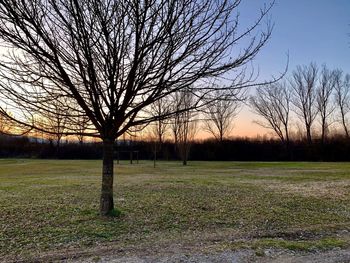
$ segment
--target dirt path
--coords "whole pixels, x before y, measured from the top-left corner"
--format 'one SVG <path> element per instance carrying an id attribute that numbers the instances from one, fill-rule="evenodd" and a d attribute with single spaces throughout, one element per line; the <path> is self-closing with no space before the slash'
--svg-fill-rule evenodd
<path id="1" fill-rule="evenodd" d="M 69 260 L 66 262 L 75 263 L 97 263 L 95 262 L 104 263 L 170 263 L 193 263 L 197 262 L 204 263 L 248 263 L 252 262 L 265 263 L 303 263 L 307 262 L 314 263 L 321 263 L 350 262 L 350 249 L 344 250 L 338 249 L 324 252 L 312 253 L 297 253 L 289 251 L 279 250 L 264 250 L 265 255 L 259 256 L 252 250 L 228 251 L 210 254 L 203 254 L 199 253 L 195 254 L 181 253 L 180 251 L 169 254 L 143 255 L 116 255 L 102 256 Z"/>

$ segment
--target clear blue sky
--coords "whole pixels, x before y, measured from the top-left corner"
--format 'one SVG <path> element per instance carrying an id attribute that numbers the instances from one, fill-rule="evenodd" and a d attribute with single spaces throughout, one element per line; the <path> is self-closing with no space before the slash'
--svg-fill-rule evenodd
<path id="1" fill-rule="evenodd" d="M 276 0 L 275 5 L 270 14 L 271 20 L 274 24 L 274 29 L 270 41 L 258 57 L 256 61 L 264 75 L 273 74 L 283 69 L 286 59 L 285 54 L 289 51 L 290 61 L 289 65 L 290 70 L 294 69 L 296 65 L 307 64 L 313 61 L 319 64 L 325 63 L 332 68 L 340 68 L 350 73 L 350 0 Z M 263 6 L 264 1 L 260 0 L 242 0 L 241 12 L 243 19 L 243 24 L 254 18 L 259 7 Z"/>
<path id="2" fill-rule="evenodd" d="M 260 72 L 260 78 L 268 78 L 272 75 L 276 75 L 283 70 L 286 64 L 286 53 L 289 52 L 289 73 L 298 65 L 308 64 L 315 61 L 318 65 L 327 64 L 329 68 L 339 68 L 350 74 L 350 0 L 276 0 L 275 5 L 271 11 L 270 16 L 271 20 L 274 24 L 274 29 L 271 38 L 269 42 L 256 59 L 254 65 L 259 66 Z M 244 109 L 240 115 L 237 121 L 236 127 L 233 131 L 234 134 L 253 136 L 257 134 L 264 134 L 266 131 L 251 122 L 258 117 L 250 113 L 249 109 Z M 269 3 L 268 1 L 256 0 L 243 0 L 240 8 L 242 26 L 246 27 L 247 23 L 253 21 L 257 16 L 259 7 L 263 7 L 264 2 Z"/>

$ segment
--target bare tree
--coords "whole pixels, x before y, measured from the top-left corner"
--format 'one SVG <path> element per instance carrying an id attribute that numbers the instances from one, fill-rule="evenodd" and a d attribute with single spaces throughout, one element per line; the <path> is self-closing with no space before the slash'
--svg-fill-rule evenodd
<path id="1" fill-rule="evenodd" d="M 164 119 L 158 116 L 163 116 L 167 114 L 172 110 L 171 106 L 171 102 L 166 99 L 168 98 L 162 98 L 151 105 L 149 114 L 154 117 L 157 118 L 152 124 L 150 128 L 151 136 L 153 138 L 154 142 L 154 146 L 153 150 L 154 154 L 154 167 L 156 166 L 157 154 L 158 151 L 159 153 L 162 149 L 163 143 L 167 132 L 169 127 L 169 123 Z"/>
<path id="2" fill-rule="evenodd" d="M 229 135 L 233 128 L 233 119 L 237 116 L 240 106 L 240 101 L 244 98 L 239 96 L 240 94 L 228 94 L 223 91 L 217 91 L 216 95 L 219 99 L 211 102 L 206 105 L 204 111 L 204 129 L 211 134 L 221 143 L 225 137 Z"/>
<path id="3" fill-rule="evenodd" d="M 304 124 L 306 132 L 306 136 L 308 144 L 312 144 L 312 128 L 313 124 L 318 112 L 316 101 L 317 93 L 317 81 L 318 69 L 315 64 L 312 63 L 308 66 L 298 66 L 296 70 L 292 74 L 292 78 L 290 82 L 292 89 L 292 95 L 293 93 L 292 102 L 296 108 L 295 111 L 300 118 Z"/>
<path id="4" fill-rule="evenodd" d="M 185 90 L 175 94 L 173 102 L 174 101 L 177 113 L 174 116 L 172 124 L 172 129 L 174 137 L 175 146 L 182 161 L 183 165 L 187 165 L 187 163 L 191 145 L 197 131 L 197 113 L 192 110 L 187 110 L 193 103 L 195 99 L 194 94 L 192 94 L 190 90 Z"/>
<path id="5" fill-rule="evenodd" d="M 191 87 L 192 91 L 196 96 L 196 100 L 190 108 L 200 107 L 202 99 L 212 91 L 213 87 L 206 84 L 209 79 L 236 76 L 241 76 L 239 83 L 236 77 L 222 89 L 238 89 L 256 84 L 254 79 L 245 74 L 247 63 L 253 60 L 270 37 L 272 28 L 268 22 L 265 30 L 261 31 L 261 23 L 271 8 L 274 2 L 264 8 L 252 25 L 241 27 L 237 11 L 241 0 L 192 0 L 186 1 L 170 0 L 148 1 L 110 0 L 103 1 L 95 0 L 78 1 L 72 0 L 38 0 L 32 1 L 4 0 L 0 3 L 0 38 L 2 43 L 9 51 L 2 59 L 0 65 L 1 88 L 0 93 L 1 103 L 13 109 L 20 109 L 29 115 L 34 112 L 47 110 L 42 105 L 63 96 L 75 101 L 79 106 L 78 110 L 74 107 L 70 108 L 71 119 L 85 114 L 95 129 L 80 134 L 100 138 L 103 142 L 103 163 L 100 211 L 103 216 L 108 214 L 114 209 L 113 192 L 113 153 L 114 141 L 133 126 L 145 125 L 157 119 L 170 117 L 174 112 L 156 118 L 145 114 L 144 110 L 157 101 L 174 93 Z M 42 130 L 17 110 L 12 119 L 33 129 Z M 66 131 L 67 136 L 79 133 L 74 128 Z M 0 110 L 1 114 L 6 115 L 5 110 Z"/>
<path id="6" fill-rule="evenodd" d="M 348 117 L 350 110 L 350 75 L 348 74 L 345 75 L 344 80 L 342 71 L 338 70 L 336 70 L 334 74 L 335 74 L 336 81 L 335 88 L 335 100 L 340 113 L 341 120 L 340 121 L 343 127 L 345 134 L 348 139 L 350 138 L 349 134 L 348 121 Z"/>
<path id="7" fill-rule="evenodd" d="M 67 105 L 67 101 L 64 99 L 57 99 L 50 102 L 46 107 L 51 109 L 48 111 L 42 111 L 44 115 L 41 115 L 41 120 L 45 120 L 40 124 L 35 124 L 45 130 L 51 131 L 48 135 L 49 140 L 52 141 L 53 138 L 56 143 L 55 145 L 57 149 L 59 149 L 61 140 L 64 135 L 66 130 L 68 127 L 68 123 L 69 109 L 64 105 Z"/>
<path id="8" fill-rule="evenodd" d="M 271 129 L 275 132 L 282 142 L 286 144 L 288 148 L 290 141 L 289 128 L 290 114 L 291 94 L 285 82 L 278 82 L 267 86 L 259 87 L 256 92 L 256 95 L 250 97 L 250 103 L 255 113 L 262 117 L 266 122 L 256 121 L 256 123 L 265 128 Z"/>
<path id="9" fill-rule="evenodd" d="M 77 131 L 76 135 L 80 145 L 84 143 L 84 135 L 88 129 L 89 125 L 89 120 L 88 116 L 84 115 L 79 115 L 81 116 L 76 116 L 75 121 L 75 129 Z"/>
<path id="10" fill-rule="evenodd" d="M 158 142 L 158 143 L 160 147 L 164 141 L 165 136 L 167 131 L 169 127 L 169 123 L 164 119 L 160 117 L 166 115 L 172 110 L 171 107 L 171 102 L 166 99 L 167 98 L 162 98 L 151 105 L 150 110 L 150 114 L 157 119 L 153 123 L 153 125 L 151 129 L 151 132 Z"/>
<path id="11" fill-rule="evenodd" d="M 80 110 L 80 107 L 75 100 L 71 100 L 67 103 L 70 107 L 66 108 L 67 117 L 66 115 L 66 120 L 67 124 L 66 131 L 73 133 L 78 141 L 81 146 L 84 142 L 86 135 L 86 134 L 95 133 L 96 131 L 89 118 L 84 112 Z M 62 108 L 66 107 L 65 106 L 64 104 Z"/>
<path id="12" fill-rule="evenodd" d="M 336 76 L 334 71 L 331 71 L 324 65 L 321 72 L 319 80 L 319 86 L 317 90 L 316 101 L 318 110 L 320 114 L 321 120 L 321 140 L 322 144 L 324 144 L 330 124 L 329 117 L 333 112 L 335 108 L 334 104 L 331 101 L 332 97 L 332 93 L 335 88 L 336 84 Z"/>

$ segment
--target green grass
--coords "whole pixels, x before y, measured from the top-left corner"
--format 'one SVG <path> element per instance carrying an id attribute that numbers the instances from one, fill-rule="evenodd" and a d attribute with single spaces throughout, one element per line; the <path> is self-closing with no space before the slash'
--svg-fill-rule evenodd
<path id="1" fill-rule="evenodd" d="M 100 217 L 98 213 L 101 173 L 101 161 L 25 160 L 6 159 L 0 161 L 0 258 L 20 259 L 34 257 L 39 254 L 70 249 L 80 250 L 110 244 L 122 248 L 142 244 L 149 244 L 169 242 L 187 242 L 195 244 L 199 240 L 209 244 L 214 240 L 218 247 L 230 244 L 238 244 L 255 249 L 273 247 L 297 250 L 327 249 L 335 247 L 347 247 L 349 242 L 346 232 L 350 229 L 350 163 L 326 163 L 192 162 L 186 167 L 177 162 L 160 162 L 153 169 L 153 163 L 142 161 L 138 164 L 130 165 L 125 162 L 120 165 L 115 165 L 115 201 L 119 217 L 107 218 Z"/>

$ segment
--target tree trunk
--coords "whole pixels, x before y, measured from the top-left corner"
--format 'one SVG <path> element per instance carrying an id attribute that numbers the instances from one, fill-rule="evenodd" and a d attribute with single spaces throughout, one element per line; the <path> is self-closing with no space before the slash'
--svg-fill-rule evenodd
<path id="1" fill-rule="evenodd" d="M 220 134 L 219 135 L 220 139 L 220 143 L 224 142 L 223 141 L 223 131 L 221 128 L 219 132 Z"/>
<path id="2" fill-rule="evenodd" d="M 322 118 L 321 137 L 321 141 L 322 145 L 324 145 L 326 138 L 326 122 L 325 117 Z"/>
<path id="3" fill-rule="evenodd" d="M 306 128 L 307 132 L 307 139 L 308 145 L 311 145 L 312 144 L 312 140 L 311 129 L 308 125 Z"/>
<path id="4" fill-rule="evenodd" d="M 181 146 L 182 150 L 181 148 L 181 156 L 183 165 L 186 166 L 187 164 L 187 158 L 188 160 L 187 151 L 187 147 L 188 147 L 187 143 L 184 142 Z"/>
<path id="5" fill-rule="evenodd" d="M 324 145 L 325 143 L 325 130 L 322 126 L 321 140 L 321 144 Z"/>
<path id="6" fill-rule="evenodd" d="M 114 209 L 113 192 L 113 158 L 114 140 L 110 139 L 105 139 L 103 142 L 103 161 L 102 180 L 102 184 L 100 204 L 100 211 L 101 215 L 107 215 Z"/>
<path id="7" fill-rule="evenodd" d="M 345 118 L 345 115 L 342 109 L 341 110 L 342 122 L 345 133 L 347 139 L 349 139 L 350 135 L 349 137 L 349 132 L 347 126 Z"/>
<path id="8" fill-rule="evenodd" d="M 154 148 L 154 169 L 156 166 L 157 152 L 156 143 L 155 141 Z"/>
<path id="9" fill-rule="evenodd" d="M 291 150 L 290 143 L 289 132 L 288 125 L 289 124 L 285 125 L 285 141 L 287 152 L 289 162 L 290 161 L 294 160 L 293 159 L 293 155 Z"/>

